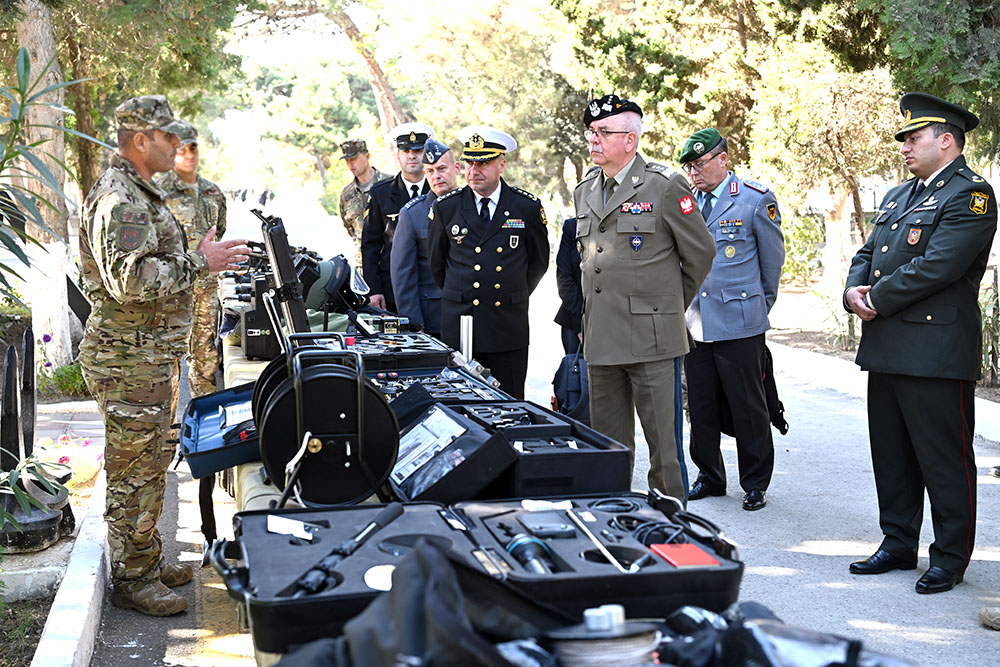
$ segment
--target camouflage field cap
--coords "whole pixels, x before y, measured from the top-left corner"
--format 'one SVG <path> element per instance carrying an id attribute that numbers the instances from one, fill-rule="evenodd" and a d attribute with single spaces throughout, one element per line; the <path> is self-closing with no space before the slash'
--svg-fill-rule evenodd
<path id="1" fill-rule="evenodd" d="M 366 143 L 363 139 L 349 139 L 340 144 L 340 147 L 343 152 L 341 159 L 347 159 L 352 158 L 361 153 L 367 153 L 368 149 Z"/>
<path id="2" fill-rule="evenodd" d="M 198 131 L 193 125 L 184 121 L 177 121 L 182 127 L 175 133 L 180 140 L 181 146 L 183 146 L 194 143 L 197 143 Z"/>
<path id="3" fill-rule="evenodd" d="M 128 99 L 115 109 L 115 120 L 119 129 L 142 131 L 159 129 L 172 134 L 179 134 L 184 124 L 175 117 L 164 95 L 146 95 Z"/>

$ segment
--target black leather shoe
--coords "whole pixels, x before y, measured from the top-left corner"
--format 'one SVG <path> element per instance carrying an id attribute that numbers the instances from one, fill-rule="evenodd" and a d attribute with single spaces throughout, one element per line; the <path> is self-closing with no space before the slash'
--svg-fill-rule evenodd
<path id="1" fill-rule="evenodd" d="M 725 496 L 726 492 L 725 488 L 716 487 L 710 486 L 697 479 L 692 485 L 688 495 L 688 500 L 697 500 L 711 496 L 716 497 Z"/>
<path id="2" fill-rule="evenodd" d="M 761 509 L 766 506 L 766 499 L 764 491 L 755 489 L 753 489 L 746 494 L 743 501 L 743 509 L 749 511 L 753 511 Z"/>
<path id="3" fill-rule="evenodd" d="M 957 584 L 963 581 L 963 575 L 955 573 L 937 566 L 931 566 L 916 583 L 915 587 L 916 593 L 926 594 L 930 594 L 948 591 L 955 587 Z"/>
<path id="4" fill-rule="evenodd" d="M 902 570 L 912 570 L 916 568 L 916 559 L 910 560 L 897 557 L 884 550 L 879 549 L 870 557 L 851 563 L 849 569 L 852 574 L 880 574 L 892 571 L 897 569 Z"/>
<path id="5" fill-rule="evenodd" d="M 993 466 L 991 469 L 991 474 L 992 476 L 1000 478 L 1000 466 Z"/>

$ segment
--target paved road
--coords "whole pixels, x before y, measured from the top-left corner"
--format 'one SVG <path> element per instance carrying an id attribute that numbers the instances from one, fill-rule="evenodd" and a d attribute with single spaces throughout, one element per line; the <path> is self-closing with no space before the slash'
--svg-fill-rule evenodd
<path id="1" fill-rule="evenodd" d="M 870 554 L 879 543 L 874 487 L 868 450 L 862 375 L 849 363 L 774 345 L 776 376 L 792 431 L 786 436 L 776 436 L 776 469 L 766 509 L 752 514 L 741 510 L 733 440 L 724 440 L 724 455 L 731 481 L 728 496 L 692 502 L 692 510 L 718 523 L 729 537 L 738 542 L 747 567 L 740 598 L 764 603 L 788 623 L 861 639 L 866 646 L 928 665 L 996 665 L 1000 633 L 980 627 L 975 612 L 984 604 L 1000 605 L 1000 479 L 988 477 L 989 466 L 1000 464 L 1000 445 L 977 439 L 979 512 L 977 548 L 965 582 L 950 593 L 919 597 L 912 588 L 927 562 L 926 547 L 931 538 L 928 518 L 923 536 L 919 570 L 871 577 L 851 576 L 846 569 L 850 561 Z M 237 631 L 234 607 L 217 577 L 208 568 L 182 590 L 194 604 L 188 613 L 168 619 L 150 619 L 114 609 L 106 602 L 94 665 L 211 665 L 215 667 L 252 664 L 252 641 Z M 161 523 L 169 556 L 199 562 L 201 543 L 197 505 L 197 485 L 183 466 L 169 475 L 168 511 Z M 527 398 L 544 404 L 549 400 L 551 376 L 562 354 L 551 316 L 555 310 L 550 298 L 532 298 L 533 337 Z M 232 504 L 216 490 L 220 535 L 228 533 Z M 641 448 L 633 485 L 640 489 L 646 473 Z M 537 294 L 554 294 L 554 277 L 550 271 Z"/>

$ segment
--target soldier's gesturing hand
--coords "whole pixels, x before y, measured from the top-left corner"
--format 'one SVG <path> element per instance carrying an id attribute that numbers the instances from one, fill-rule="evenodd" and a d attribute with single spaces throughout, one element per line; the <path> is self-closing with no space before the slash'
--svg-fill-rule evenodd
<path id="1" fill-rule="evenodd" d="M 226 240 L 218 242 L 214 241 L 217 227 L 213 226 L 209 230 L 196 249 L 202 251 L 206 258 L 210 272 L 218 272 L 229 269 L 233 269 L 248 259 L 249 249 L 246 245 L 247 241 L 243 239 Z"/>

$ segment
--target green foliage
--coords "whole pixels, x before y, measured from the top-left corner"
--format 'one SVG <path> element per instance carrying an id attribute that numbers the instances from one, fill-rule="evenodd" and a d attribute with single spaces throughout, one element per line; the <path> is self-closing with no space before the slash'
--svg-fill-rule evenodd
<path id="1" fill-rule="evenodd" d="M 53 369 L 43 369 L 39 371 L 37 379 L 37 390 L 40 395 L 61 395 L 83 397 L 88 397 L 89 393 L 82 375 L 81 366 L 79 362 Z"/>
<path id="2" fill-rule="evenodd" d="M 1000 372 L 998 365 L 998 359 L 1000 359 L 1000 295 L 997 290 L 996 266 L 993 268 L 993 283 L 980 294 L 979 304 L 982 314 L 982 381 L 994 387 L 998 385 L 998 376 Z"/>
<path id="3" fill-rule="evenodd" d="M 808 282 L 815 278 L 820 268 L 820 246 L 824 240 L 824 227 L 823 216 L 812 211 L 792 211 L 791 215 L 784 214 L 781 221 L 785 242 L 785 259 L 782 277 L 800 282 Z"/>
<path id="4" fill-rule="evenodd" d="M 856 316 L 844 310 L 839 290 L 836 296 L 832 296 L 815 291 L 812 292 L 823 301 L 829 313 L 826 319 L 828 326 L 826 330 L 827 337 L 830 343 L 842 350 L 851 351 L 855 350 L 857 345 Z"/>
<path id="5" fill-rule="evenodd" d="M 24 218 L 51 234 L 44 220 L 40 206 L 58 210 L 54 204 L 35 192 L 40 184 L 65 197 L 56 177 L 39 157 L 46 149 L 42 143 L 25 144 L 23 137 L 28 124 L 27 113 L 33 107 L 45 106 L 69 112 L 66 108 L 42 100 L 49 92 L 72 85 L 72 81 L 43 86 L 43 81 L 50 64 L 46 64 L 34 79 L 28 50 L 21 48 L 16 55 L 16 84 L 0 88 L 0 95 L 7 103 L 8 111 L 0 117 L 0 136 L 4 137 L 0 149 L 0 209 L 6 214 L 0 226 L 0 244 L 25 266 L 31 265 L 23 247 L 25 243 L 39 243 L 34 239 L 9 223 L 12 217 Z M 10 265 L 0 262 L 0 295 L 14 301 L 21 302 L 9 281 L 8 276 L 20 277 Z M 91 139 L 75 131 L 56 126 L 61 131 Z"/>

